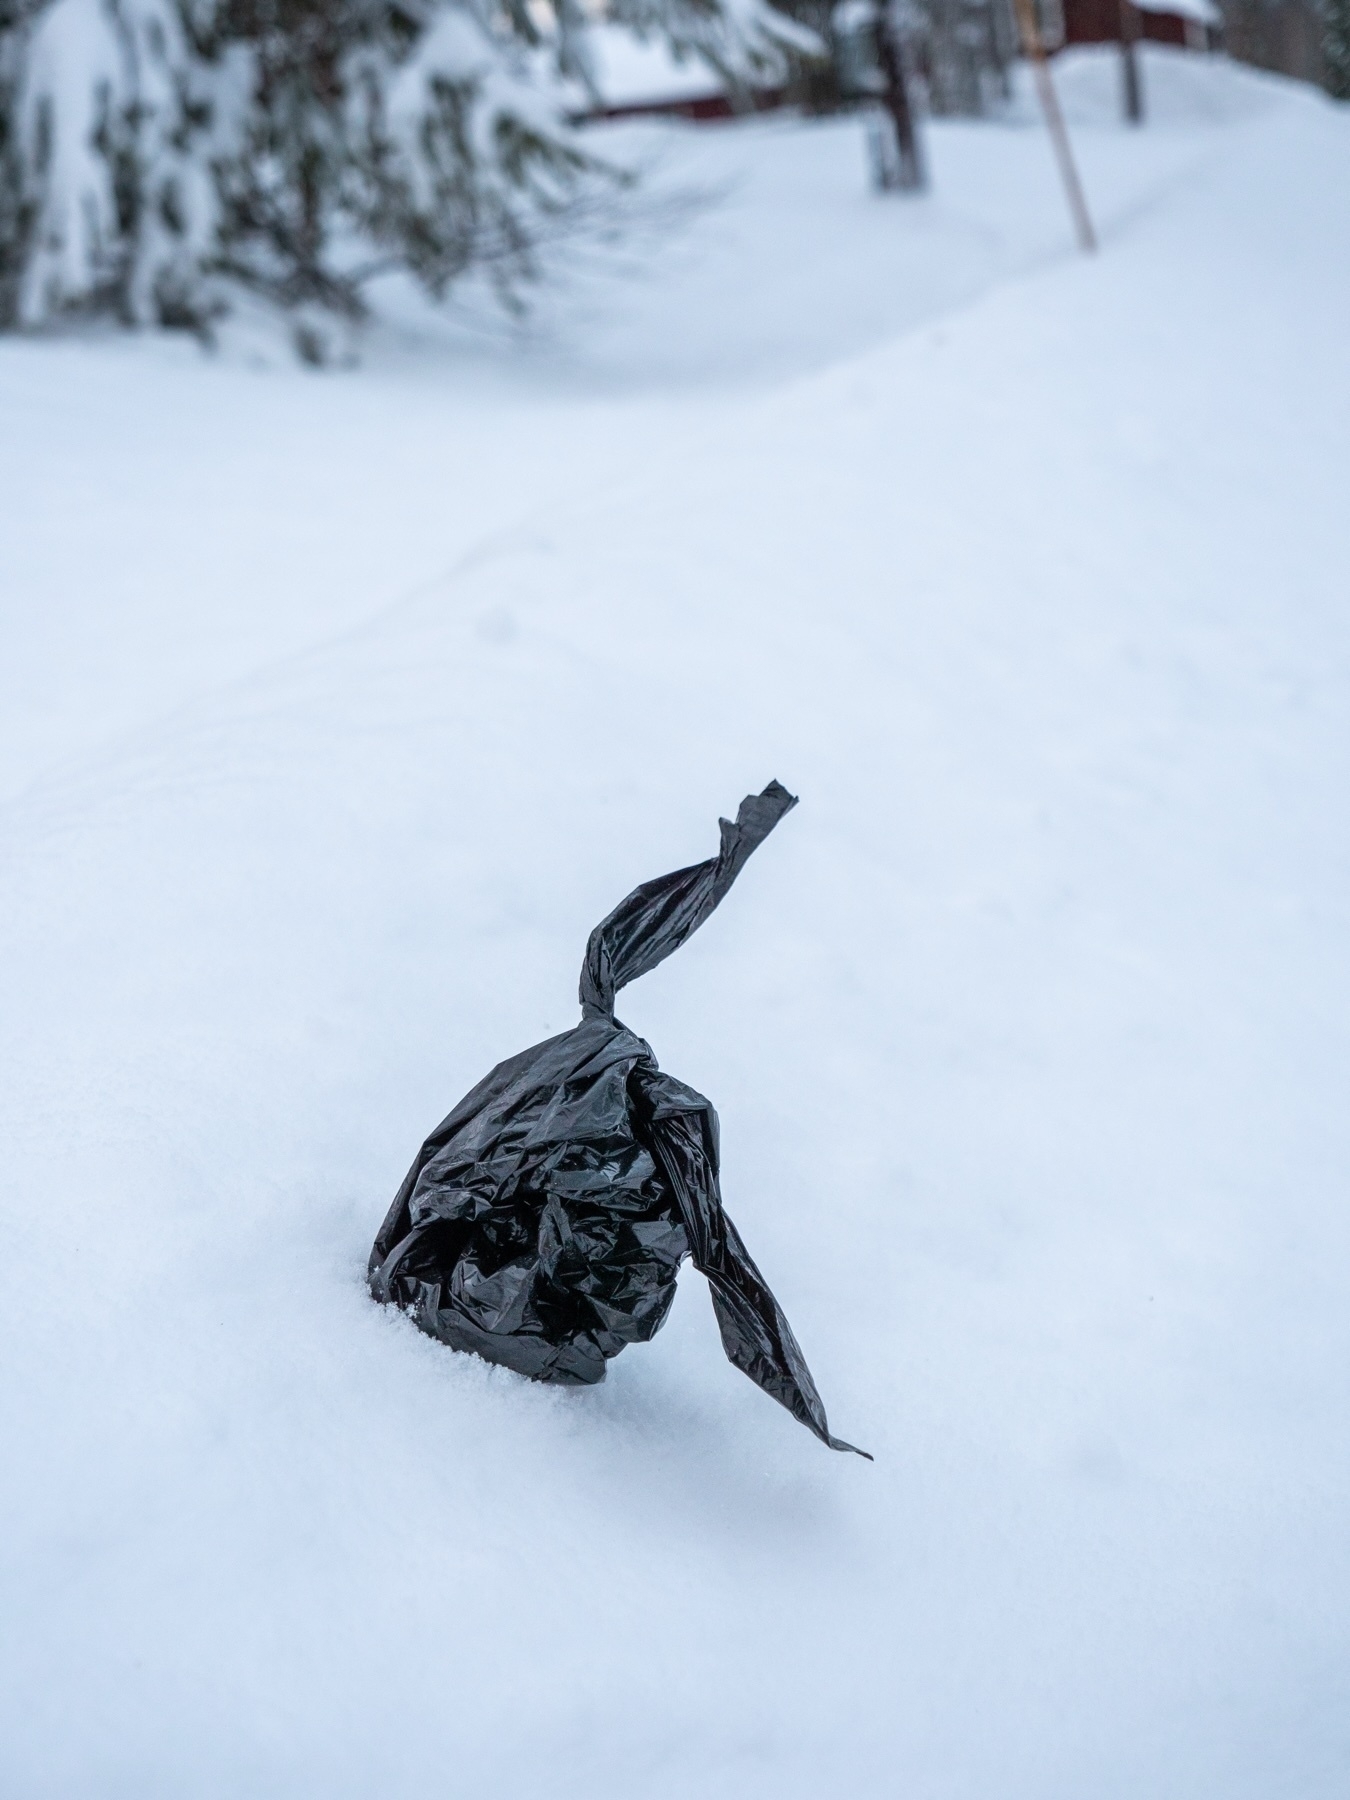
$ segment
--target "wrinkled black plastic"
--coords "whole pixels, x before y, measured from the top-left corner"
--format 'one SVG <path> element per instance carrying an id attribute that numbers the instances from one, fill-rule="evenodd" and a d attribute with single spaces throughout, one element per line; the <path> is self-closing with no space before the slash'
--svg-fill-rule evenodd
<path id="1" fill-rule="evenodd" d="M 831 1448 L 854 1449 L 830 1435 L 823 1406 L 791 1328 L 721 1204 L 718 1177 L 718 1121 L 710 1101 L 661 1071 L 648 1045 L 614 1018 L 615 992 L 665 959 L 708 918 L 753 852 L 797 800 L 776 782 L 742 802 L 735 824 L 723 820 L 717 857 L 639 886 L 592 932 L 579 983 L 584 1018 L 577 1027 L 503 1062 L 469 1093 L 424 1143 L 377 1236 L 368 1268 L 373 1297 L 406 1308 L 422 1329 L 447 1343 L 540 1380 L 581 1385 L 602 1380 L 607 1359 L 655 1334 L 669 1312 L 680 1263 L 687 1254 L 707 1277 L 727 1357 Z"/>

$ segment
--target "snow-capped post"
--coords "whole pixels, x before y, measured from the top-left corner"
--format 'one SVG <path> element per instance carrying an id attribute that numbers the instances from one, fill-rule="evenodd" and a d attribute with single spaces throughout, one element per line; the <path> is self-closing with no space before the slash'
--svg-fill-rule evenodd
<path id="1" fill-rule="evenodd" d="M 1141 34 L 1139 9 L 1134 0 L 1119 0 L 1119 21 L 1122 68 L 1122 93 L 1124 117 L 1128 123 L 1137 125 L 1143 122 L 1144 106 L 1137 45 Z"/>
<path id="2" fill-rule="evenodd" d="M 883 103 L 893 134 L 893 143 L 877 140 L 874 159 L 876 184 L 883 189 L 911 192 L 921 191 L 925 185 L 925 172 L 918 139 L 906 73 L 903 47 L 894 0 L 877 0 L 874 25 L 877 61 L 883 80 Z"/>
<path id="3" fill-rule="evenodd" d="M 1036 12 L 1036 0 L 1015 0 L 1017 19 L 1024 53 L 1032 65 L 1039 97 L 1064 185 L 1080 248 L 1085 252 L 1095 252 L 1097 243 L 1073 156 L 1063 116 L 1048 66 Z"/>

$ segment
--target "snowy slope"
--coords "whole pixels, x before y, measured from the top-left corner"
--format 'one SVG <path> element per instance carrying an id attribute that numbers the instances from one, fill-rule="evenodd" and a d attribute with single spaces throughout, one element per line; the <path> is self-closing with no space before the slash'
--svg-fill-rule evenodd
<path id="1" fill-rule="evenodd" d="M 0 1141 L 4 1147 L 1 1787 L 15 1796 L 631 1795 L 956 1800 L 1338 1796 L 1347 1764 L 1347 932 L 1344 473 L 1350 446 L 1350 119 L 1289 86 L 1156 55 L 1148 73 L 1175 110 L 1139 139 L 1108 122 L 1109 64 L 1088 56 L 1065 72 L 1105 248 L 1075 261 L 1029 124 L 934 134 L 939 197 L 910 213 L 855 206 L 857 130 L 756 126 L 674 151 L 745 171 L 740 190 L 672 247 L 659 293 L 589 270 L 513 369 L 492 345 L 388 343 L 361 374 L 318 379 L 111 343 L 0 345 L 7 432 Z M 586 931 L 636 881 L 709 852 L 717 814 L 775 774 L 803 799 L 699 938 L 624 996 L 620 1014 L 722 1111 L 727 1204 L 796 1326 L 837 1428 L 878 1460 L 833 1457 L 726 1365 L 696 1276 L 657 1341 L 618 1359 L 603 1389 L 553 1393 L 440 1349 L 365 1298 L 368 1240 L 420 1137 L 492 1062 L 569 1023 Z M 771 278 L 825 199 L 788 200 L 806 143 L 836 172 L 836 225 L 799 287 L 801 330 Z M 929 284 L 861 318 L 848 297 L 878 270 L 880 215 Z M 757 285 L 779 346 L 757 363 L 746 294 Z M 743 380 L 711 355 L 719 283 Z M 781 194 L 775 264 L 756 188 Z"/>
<path id="2" fill-rule="evenodd" d="M 0 343 L 0 494 L 4 494 L 6 592 L 25 622 L 0 659 L 0 795 L 12 793 L 64 756 L 351 622 L 594 493 L 653 459 L 654 471 L 697 455 L 743 398 L 844 360 L 975 298 L 997 281 L 1065 259 L 1069 233 L 1043 131 L 1028 94 L 1005 126 L 943 122 L 928 134 L 935 190 L 921 202 L 883 204 L 866 190 L 863 134 L 857 120 L 703 128 L 604 127 L 596 146 L 651 168 L 627 236 L 608 252 L 573 247 L 522 332 L 472 304 L 438 326 L 396 293 L 380 297 L 399 322 L 367 348 L 361 377 L 316 381 L 274 343 L 234 332 L 224 357 L 206 365 L 187 343 Z M 1073 53 L 1058 64 L 1101 226 L 1110 238 L 1190 170 L 1225 152 L 1230 131 L 1269 112 L 1281 90 L 1238 71 L 1162 51 L 1149 57 L 1149 131 L 1130 134 L 1117 125 L 1118 73 L 1109 56 Z"/>

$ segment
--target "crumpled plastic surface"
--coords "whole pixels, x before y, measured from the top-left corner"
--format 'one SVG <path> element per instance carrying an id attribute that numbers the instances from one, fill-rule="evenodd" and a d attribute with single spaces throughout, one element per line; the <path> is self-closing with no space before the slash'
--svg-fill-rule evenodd
<path id="1" fill-rule="evenodd" d="M 728 1359 L 834 1450 L 855 1449 L 830 1434 L 823 1405 L 791 1328 L 722 1205 L 718 1177 L 718 1120 L 710 1101 L 660 1070 L 649 1046 L 614 1018 L 615 993 L 668 957 L 710 916 L 752 853 L 797 801 L 779 783 L 743 800 L 734 824 L 723 819 L 717 857 L 638 886 L 590 935 L 580 980 L 581 1024 L 496 1066 L 423 1144 L 376 1237 L 368 1268 L 372 1294 L 407 1310 L 420 1328 L 448 1344 L 540 1380 L 581 1385 L 603 1380 L 607 1359 L 655 1334 L 667 1316 L 685 1255 L 707 1278 Z"/>

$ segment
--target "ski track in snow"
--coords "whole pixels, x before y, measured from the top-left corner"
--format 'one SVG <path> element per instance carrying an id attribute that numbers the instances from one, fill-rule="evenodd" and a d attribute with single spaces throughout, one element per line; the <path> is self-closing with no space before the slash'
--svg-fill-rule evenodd
<path id="1" fill-rule="evenodd" d="M 910 209 L 866 197 L 857 122 L 676 134 L 659 180 L 728 190 L 663 243 L 646 279 L 594 257 L 548 298 L 527 341 L 403 315 L 354 373 L 324 377 L 117 339 L 0 344 L 6 620 L 0 687 L 0 1141 L 6 1146 L 0 1578 L 0 1788 L 29 1796 L 524 1794 L 964 1800 L 1333 1800 L 1350 1765 L 1347 1533 L 1347 673 L 1344 480 L 1350 446 L 1350 117 L 1291 85 L 1160 52 L 1145 59 L 1155 116 L 1143 134 L 1115 126 L 1112 60 L 1080 55 L 1061 72 L 1104 251 L 1073 258 L 1045 144 L 1027 122 L 933 130 L 934 196 Z M 836 1428 L 879 1460 L 832 1457 L 724 1363 L 702 1284 L 686 1271 L 670 1324 L 591 1392 L 551 1392 L 441 1349 L 364 1296 L 368 1240 L 421 1137 L 493 1062 L 570 1023 L 586 932 L 635 882 L 710 853 L 717 816 L 775 775 L 803 798 L 703 933 L 622 997 L 621 1015 L 722 1112 L 727 1204 L 797 1329 Z"/>

